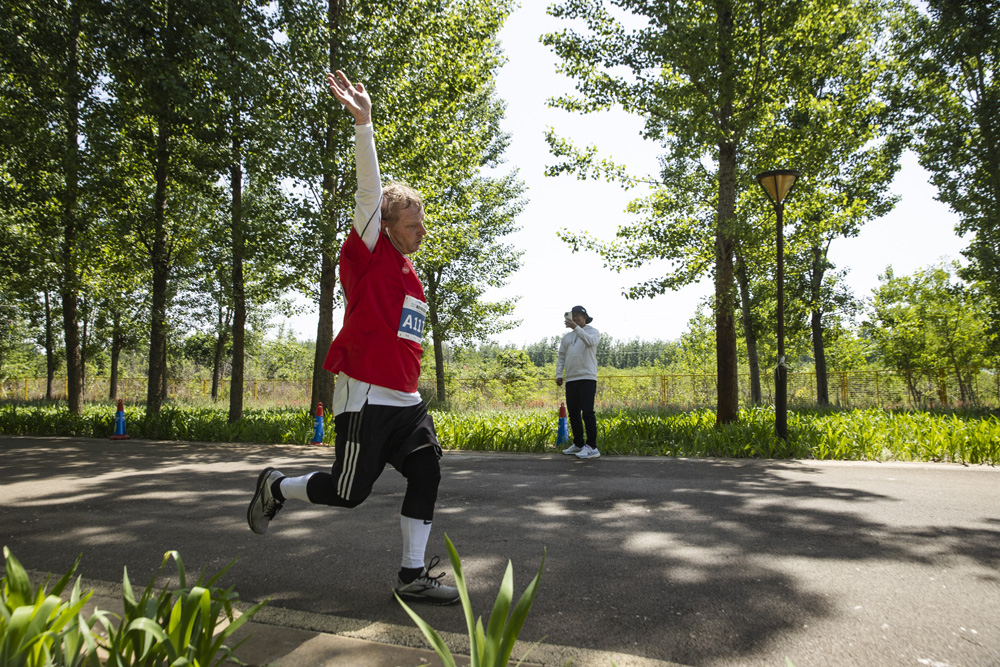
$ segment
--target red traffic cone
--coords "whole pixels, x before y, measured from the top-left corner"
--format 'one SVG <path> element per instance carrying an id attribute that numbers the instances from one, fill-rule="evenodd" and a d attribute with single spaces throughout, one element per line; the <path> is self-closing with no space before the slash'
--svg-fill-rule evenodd
<path id="1" fill-rule="evenodd" d="M 131 438 L 126 433 L 126 423 L 125 419 L 122 399 L 119 399 L 115 419 L 115 426 L 114 433 L 110 439 L 115 440 L 122 440 Z"/>
<path id="2" fill-rule="evenodd" d="M 323 445 L 324 431 L 324 412 L 322 403 L 318 403 L 317 411 L 314 420 L 314 433 L 312 441 L 309 443 L 312 445 Z"/>

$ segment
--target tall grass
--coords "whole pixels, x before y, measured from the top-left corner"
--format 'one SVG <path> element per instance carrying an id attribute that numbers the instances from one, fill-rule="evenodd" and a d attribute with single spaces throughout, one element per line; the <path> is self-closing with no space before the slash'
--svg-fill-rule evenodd
<path id="1" fill-rule="evenodd" d="M 741 409 L 739 423 L 719 426 L 712 410 L 639 409 L 606 410 L 598 413 L 598 444 L 603 454 L 702 457 L 861 460 L 937 461 L 995 465 L 1000 462 L 1000 417 L 997 413 L 945 411 L 890 411 L 874 408 L 845 411 L 831 408 L 791 411 L 788 416 L 788 441 L 775 436 L 773 408 L 759 407 Z M 275 408 L 249 408 L 241 421 L 230 424 L 225 408 L 167 406 L 158 415 L 146 417 L 143 407 L 125 407 L 127 434 L 134 438 L 218 442 L 245 442 L 307 444 L 313 436 L 313 419 L 305 409 Z M 432 411 L 442 448 L 453 450 L 544 453 L 554 451 L 558 418 L 554 410 L 483 410 L 467 412 Z M 109 438 L 114 429 L 114 409 L 110 406 L 88 405 L 81 416 L 72 415 L 62 406 L 8 403 L 0 406 L 0 434 Z M 333 422 L 327 415 L 326 442 L 333 442 Z"/>

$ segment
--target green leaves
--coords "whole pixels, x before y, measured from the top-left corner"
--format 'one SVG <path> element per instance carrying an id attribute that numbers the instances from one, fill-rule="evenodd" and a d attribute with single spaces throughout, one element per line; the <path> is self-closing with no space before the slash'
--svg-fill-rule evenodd
<path id="1" fill-rule="evenodd" d="M 900 62 L 896 73 L 900 100 L 905 104 L 907 129 L 912 132 L 921 165 L 930 172 L 940 200 L 948 204 L 961 217 L 957 232 L 969 235 L 967 278 L 980 281 L 995 300 L 1000 295 L 1000 116 L 1000 4 L 995 0 L 969 3 L 958 0 L 931 0 L 920 7 L 906 6 L 894 25 L 894 52 Z M 987 315 L 993 333 L 1000 333 L 1000 314 L 995 310 Z"/>
<path id="2" fill-rule="evenodd" d="M 163 664 L 213 667 L 233 657 L 233 651 L 238 645 L 230 647 L 225 643 L 232 634 L 253 617 L 268 601 L 257 603 L 237 618 L 232 607 L 239 598 L 232 588 L 220 589 L 214 585 L 233 564 L 235 559 L 207 580 L 203 571 L 191 587 L 187 587 L 187 577 L 180 555 L 174 550 L 164 554 L 163 567 L 172 559 L 178 568 L 179 589 L 165 588 L 154 598 L 152 581 L 137 598 L 125 571 L 123 582 L 123 597 L 125 614 L 116 627 L 106 624 L 108 637 L 101 645 L 110 653 L 106 664 L 112 667 L 158 667 Z M 224 628 L 219 629 L 223 621 L 229 622 Z"/>
<path id="3" fill-rule="evenodd" d="M 75 583 L 67 602 L 60 597 L 81 561 L 79 556 L 69 571 L 48 592 L 46 583 L 34 589 L 23 566 L 10 552 L 9 548 L 3 547 L 6 574 L 0 582 L 0 662 L 6 667 L 39 667 L 51 665 L 66 667 L 89 664 L 98 665 L 95 650 L 97 641 L 92 630 L 96 623 L 105 620 L 104 612 L 96 612 L 87 620 L 80 612 L 92 595 L 92 591 L 82 595 L 79 577 Z"/>
<path id="4" fill-rule="evenodd" d="M 879 346 L 886 364 L 899 369 L 938 368 L 952 367 L 957 375 L 964 401 L 972 400 L 969 368 L 991 365 L 991 359 L 986 355 L 987 325 L 991 300 L 982 294 L 978 285 L 966 285 L 954 279 L 954 274 L 960 270 L 958 264 L 931 266 L 908 277 L 897 277 L 889 267 L 871 301 L 869 320 L 864 325 L 864 330 Z M 913 396 L 918 405 L 921 397 Z"/>

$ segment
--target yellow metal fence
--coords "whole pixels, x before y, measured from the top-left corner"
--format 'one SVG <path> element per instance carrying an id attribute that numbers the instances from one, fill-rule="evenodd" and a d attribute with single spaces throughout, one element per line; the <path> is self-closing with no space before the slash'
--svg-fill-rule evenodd
<path id="1" fill-rule="evenodd" d="M 246 400 L 263 403 L 289 405 L 308 405 L 311 394 L 310 380 L 286 380 L 264 379 L 246 381 L 244 395 Z M 46 377 L 6 378 L 0 382 L 0 399 L 29 401 L 46 399 Z M 211 379 L 172 379 L 167 381 L 167 397 L 173 400 L 190 401 L 211 400 Z M 122 399 L 127 402 L 144 402 L 147 394 L 147 378 L 119 378 L 116 399 Z M 86 378 L 84 389 L 84 401 L 113 400 L 110 396 L 110 380 L 105 377 Z M 66 378 L 59 377 L 53 382 L 52 399 L 64 401 L 68 393 Z M 218 394 L 219 400 L 229 400 L 230 385 L 227 379 L 220 388 Z"/>
<path id="2" fill-rule="evenodd" d="M 873 370 L 829 373 L 827 384 L 830 404 L 842 407 L 928 408 L 935 407 L 1000 407 L 1000 369 L 963 369 L 957 374 L 954 369 L 923 369 L 919 370 Z M 667 406 L 683 408 L 714 407 L 716 403 L 716 376 L 712 374 L 599 375 L 597 401 L 600 407 Z M 450 406 L 461 409 L 498 408 L 535 408 L 551 406 L 562 399 L 562 390 L 550 379 L 511 380 L 491 378 L 447 378 L 446 398 Z M 302 406 L 309 403 L 311 392 L 310 380 L 246 380 L 244 387 L 245 400 L 249 403 Z M 46 377 L 21 377 L 0 380 L 0 399 L 27 401 L 46 399 Z M 789 406 L 811 406 L 817 404 L 817 379 L 815 373 L 790 373 L 788 377 Z M 206 379 L 177 379 L 168 381 L 167 395 L 173 401 L 207 401 L 211 399 L 211 381 Z M 144 402 L 146 395 L 146 378 L 123 378 L 118 381 L 117 397 L 129 402 Z M 109 378 L 95 377 L 85 381 L 84 401 L 109 400 Z M 773 374 L 764 374 L 761 378 L 762 403 L 773 404 Z M 421 394 L 429 401 L 437 396 L 436 383 L 432 377 L 423 377 L 420 383 Z M 65 378 L 59 378 L 53 383 L 52 398 L 60 401 L 67 395 Z M 740 376 L 740 398 L 745 404 L 750 402 L 750 381 L 748 376 Z M 230 386 L 227 380 L 220 389 L 219 400 L 228 400 Z"/>
<path id="3" fill-rule="evenodd" d="M 886 408 L 978 407 L 1000 407 L 1000 369 L 963 369 L 961 383 L 953 371 L 942 369 L 904 371 L 880 370 L 827 373 L 827 391 L 829 404 L 847 408 L 881 407 Z M 600 407 L 651 406 L 669 406 L 682 408 L 715 407 L 717 400 L 717 377 L 713 374 L 599 375 L 596 402 Z M 521 406 L 541 407 L 561 400 L 561 390 L 550 380 L 451 379 L 446 384 L 447 396 L 452 406 L 473 408 Z M 818 404 L 816 373 L 791 373 L 788 377 L 788 399 L 791 406 L 814 406 Z M 761 375 L 761 400 L 763 404 L 774 404 L 774 377 L 770 374 Z M 739 391 L 741 402 L 751 403 L 750 376 L 739 376 Z M 436 395 L 436 385 L 430 382 L 420 390 L 425 397 Z"/>

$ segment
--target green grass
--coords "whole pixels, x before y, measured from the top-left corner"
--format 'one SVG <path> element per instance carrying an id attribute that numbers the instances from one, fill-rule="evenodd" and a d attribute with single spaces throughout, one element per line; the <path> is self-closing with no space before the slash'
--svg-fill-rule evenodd
<path id="1" fill-rule="evenodd" d="M 163 407 L 159 415 L 147 416 L 143 406 L 125 406 L 126 432 L 131 438 L 217 442 L 249 442 L 307 444 L 313 436 L 313 418 L 306 409 L 274 408 L 257 408 L 245 409 L 243 419 L 234 423 L 228 423 L 228 409 L 220 407 L 186 406 L 172 404 Z M 27 404 L 0 404 L 0 433 L 16 435 L 95 437 L 110 437 L 114 430 L 115 408 L 106 404 L 86 405 L 81 416 L 72 415 L 63 405 Z M 332 435 L 332 419 L 327 419 L 327 438 Z"/>
<path id="2" fill-rule="evenodd" d="M 636 409 L 598 411 L 598 444 L 604 454 L 703 457 L 795 459 L 936 461 L 996 465 L 1000 460 L 1000 417 L 995 412 L 977 411 L 840 410 L 830 409 L 796 410 L 788 413 L 788 441 L 778 438 L 774 432 L 774 414 L 771 408 L 743 408 L 739 423 L 718 427 L 712 410 Z M 246 408 L 243 420 L 230 425 L 226 408 L 171 405 L 147 419 L 143 407 L 130 406 L 125 409 L 127 432 L 132 438 L 216 442 L 243 442 L 307 444 L 313 436 L 313 419 L 304 408 Z M 454 450 L 543 453 L 554 451 L 558 418 L 554 410 L 483 410 L 464 412 L 432 411 L 442 448 Z M 0 434 L 110 438 L 114 428 L 114 409 L 107 405 L 88 405 L 81 416 L 72 415 L 61 405 L 7 403 L 0 406 Z M 328 414 L 324 436 L 329 444 L 334 438 L 332 419 Z"/>

